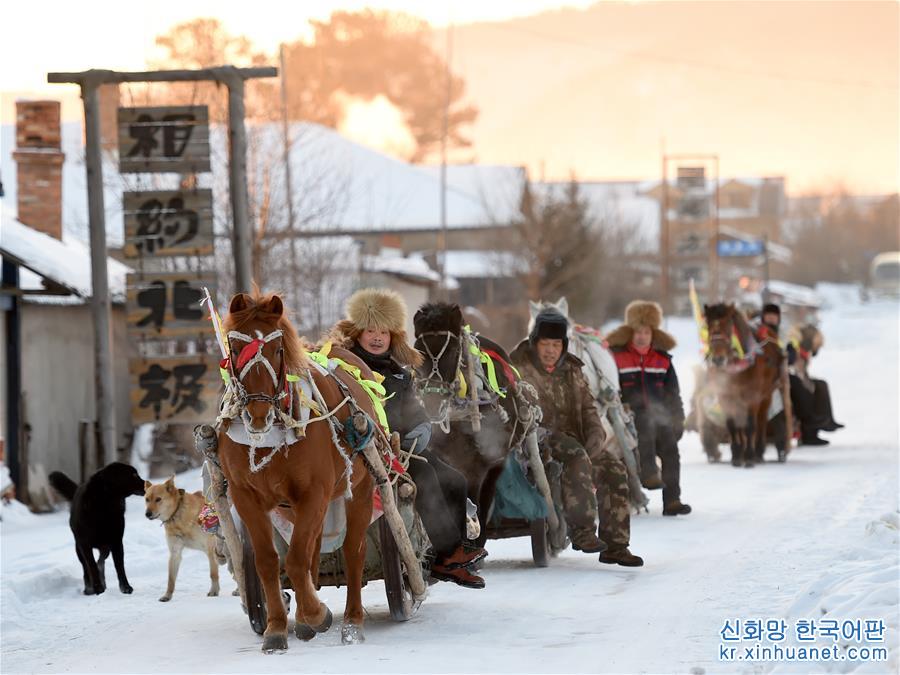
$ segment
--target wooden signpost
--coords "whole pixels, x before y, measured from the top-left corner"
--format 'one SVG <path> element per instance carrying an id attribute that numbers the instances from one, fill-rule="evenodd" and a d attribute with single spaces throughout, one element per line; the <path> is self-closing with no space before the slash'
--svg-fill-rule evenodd
<path id="1" fill-rule="evenodd" d="M 47 73 L 49 83 L 74 83 L 80 85 L 85 115 L 85 164 L 87 177 L 92 289 L 91 308 L 94 331 L 95 379 L 98 435 L 101 444 L 100 455 L 105 460 L 113 459 L 117 444 L 115 417 L 115 399 L 108 279 L 103 170 L 101 149 L 99 88 L 104 85 L 137 82 L 166 82 L 211 81 L 226 86 L 228 93 L 229 190 L 232 208 L 232 247 L 235 264 L 236 289 L 245 293 L 251 290 L 251 246 L 246 170 L 246 132 L 244 120 L 244 93 L 246 79 L 277 76 L 277 69 L 270 67 L 241 68 L 222 66 L 195 70 L 124 72 L 94 69 L 85 71 Z M 209 147 L 208 114 L 193 106 L 176 108 L 135 110 L 124 109 L 120 134 L 121 171 L 159 171 L 187 173 L 209 170 Z M 162 215 L 150 227 L 173 228 L 171 211 L 190 208 L 166 201 L 162 209 L 169 209 L 169 221 Z M 156 255 L 156 238 L 152 254 L 142 248 L 139 254 Z M 172 244 L 165 234 L 162 244 L 167 246 L 184 244 Z M 178 255 L 204 255 L 190 250 Z M 138 251 L 134 240 L 132 252 Z"/>
<path id="2" fill-rule="evenodd" d="M 128 331 L 144 351 L 170 352 L 174 343 L 162 348 L 151 348 L 156 342 L 177 340 L 186 350 L 198 352 L 197 356 L 140 356 L 130 360 L 132 421 L 136 425 L 144 422 L 187 423 L 209 422 L 220 384 L 215 360 L 205 355 L 205 335 L 210 330 L 201 305 L 205 288 L 216 289 L 215 272 L 180 272 L 158 271 L 163 261 L 189 256 L 206 257 L 214 253 L 212 191 L 207 189 L 127 192 L 122 195 L 126 258 L 136 261 L 140 271 L 127 277 L 126 299 Z M 120 172 L 139 172 L 192 174 L 211 170 L 207 106 L 120 108 L 118 112 Z M 186 339 L 194 346 L 183 344 Z"/>

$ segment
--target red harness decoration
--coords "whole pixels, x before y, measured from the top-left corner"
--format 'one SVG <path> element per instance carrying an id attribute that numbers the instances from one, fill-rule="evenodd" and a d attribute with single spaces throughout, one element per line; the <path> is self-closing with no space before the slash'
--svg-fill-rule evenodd
<path id="1" fill-rule="evenodd" d="M 488 349 L 481 350 L 493 360 L 501 365 L 503 371 L 506 378 L 510 385 L 511 389 L 515 390 L 517 379 L 513 370 L 509 363 L 499 354 L 495 351 Z"/>
<path id="2" fill-rule="evenodd" d="M 265 343 L 263 340 L 255 339 L 242 349 L 239 355 L 236 367 L 239 372 L 245 364 L 249 361 L 261 350 Z"/>

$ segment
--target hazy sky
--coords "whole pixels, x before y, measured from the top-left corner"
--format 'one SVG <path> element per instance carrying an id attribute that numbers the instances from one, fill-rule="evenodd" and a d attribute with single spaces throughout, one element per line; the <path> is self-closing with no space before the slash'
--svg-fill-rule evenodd
<path id="1" fill-rule="evenodd" d="M 296 3 L 279 0 L 255 0 L 251 2 L 231 0 L 155 0 L 137 3 L 107 0 L 25 2 L 17 1 L 6 3 L 0 23 L 0 62 L 2 69 L 2 91 L 48 91 L 46 72 L 57 70 L 75 71 L 91 68 L 142 70 L 154 50 L 154 38 L 177 23 L 202 16 L 217 17 L 232 34 L 246 34 L 259 48 L 274 52 L 280 42 L 295 39 L 306 31 L 308 18 L 326 18 L 337 9 L 358 10 L 366 7 L 407 12 L 426 19 L 433 26 L 444 26 L 448 21 L 467 22 L 524 16 L 559 7 L 587 7 L 597 0 L 453 0 L 449 3 L 426 0 L 305 0 Z"/>
<path id="2" fill-rule="evenodd" d="M 205 16 L 217 17 L 231 34 L 248 36 L 257 48 L 275 54 L 279 43 L 307 35 L 309 18 L 325 18 L 336 9 L 357 10 L 367 7 L 417 14 L 436 28 L 435 41 L 442 49 L 441 26 L 457 24 L 452 68 L 466 79 L 469 99 L 482 111 L 471 135 L 476 145 L 468 155 L 484 163 L 525 164 L 537 175 L 563 179 L 573 171 L 582 179 L 651 178 L 657 175 L 663 137 L 670 152 L 719 152 L 724 175 L 786 175 L 792 192 L 839 182 L 858 192 L 896 192 L 900 178 L 900 103 L 897 25 L 880 17 L 896 15 L 896 3 L 868 4 L 819 2 L 743 4 L 743 10 L 726 2 L 666 3 L 608 3 L 587 12 L 553 14 L 501 24 L 476 24 L 472 22 L 508 20 L 566 7 L 584 9 L 596 4 L 596 0 L 265 0 L 153 0 L 143 3 L 101 0 L 31 2 L 18 0 L 5 3 L 0 26 L 0 113 L 3 123 L 12 123 L 16 96 L 61 98 L 65 119 L 81 119 L 81 106 L 75 85 L 46 85 L 46 72 L 104 68 L 141 71 L 158 55 L 153 40 L 178 23 Z M 401 116 L 386 99 L 349 105 L 341 132 L 381 149 L 397 149 L 411 142 Z M 619 24 L 620 14 L 633 15 Z"/>

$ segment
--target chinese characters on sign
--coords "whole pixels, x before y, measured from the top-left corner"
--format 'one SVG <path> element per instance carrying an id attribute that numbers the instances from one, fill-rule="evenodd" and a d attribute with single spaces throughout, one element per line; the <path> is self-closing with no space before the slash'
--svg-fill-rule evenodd
<path id="1" fill-rule="evenodd" d="M 124 207 L 125 253 L 126 258 L 169 256 L 174 255 L 209 255 L 213 253 L 212 192 L 206 188 L 194 191 L 125 192 L 123 196 Z"/>
<path id="2" fill-rule="evenodd" d="M 208 113 L 207 106 L 182 106 L 178 107 L 154 107 L 118 108 L 119 148 L 120 173 L 161 172 L 190 173 L 210 171 Z"/>
<path id="3" fill-rule="evenodd" d="M 132 421 L 136 424 L 147 422 L 190 423 L 210 421 L 216 417 L 216 400 L 220 384 L 218 362 L 204 351 L 209 328 L 201 303 L 204 286 L 215 293 L 215 272 L 162 272 L 166 262 L 177 256 L 210 256 L 214 253 L 212 192 L 208 189 L 181 190 L 125 192 L 123 198 L 125 257 L 136 261 L 137 272 L 128 276 L 126 297 L 128 330 L 143 355 L 130 360 Z M 119 166 L 122 173 L 166 173 L 191 174 L 210 171 L 208 111 L 205 106 L 119 108 Z M 195 355 L 172 356 L 173 351 Z"/>
<path id="4" fill-rule="evenodd" d="M 218 365 L 214 357 L 204 354 L 191 356 L 167 357 L 149 357 L 145 359 L 135 359 L 130 362 L 132 419 L 134 424 L 149 422 L 190 422 L 196 420 L 210 420 L 216 417 L 217 399 L 220 382 Z"/>
<path id="5" fill-rule="evenodd" d="M 204 287 L 209 288 L 211 293 L 215 294 L 216 282 L 212 274 L 175 273 L 145 273 L 127 275 L 127 321 L 130 333 L 148 334 L 147 337 L 169 337 L 179 335 L 205 335 L 209 329 L 209 322 L 200 304 Z"/>

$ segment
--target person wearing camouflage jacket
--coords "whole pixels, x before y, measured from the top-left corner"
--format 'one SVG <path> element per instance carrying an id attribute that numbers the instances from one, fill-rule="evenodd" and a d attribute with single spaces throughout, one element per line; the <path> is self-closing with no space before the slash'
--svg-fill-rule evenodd
<path id="1" fill-rule="evenodd" d="M 627 566 L 642 566 L 643 560 L 629 551 L 630 537 L 629 491 L 625 465 L 605 448 L 603 427 L 582 370 L 583 363 L 568 351 L 568 320 L 556 310 L 546 309 L 537 315 L 531 335 L 518 345 L 510 356 L 522 377 L 537 389 L 542 412 L 543 450 L 563 465 L 562 486 L 563 508 L 570 531 L 573 549 L 600 553 L 600 562 Z"/>

